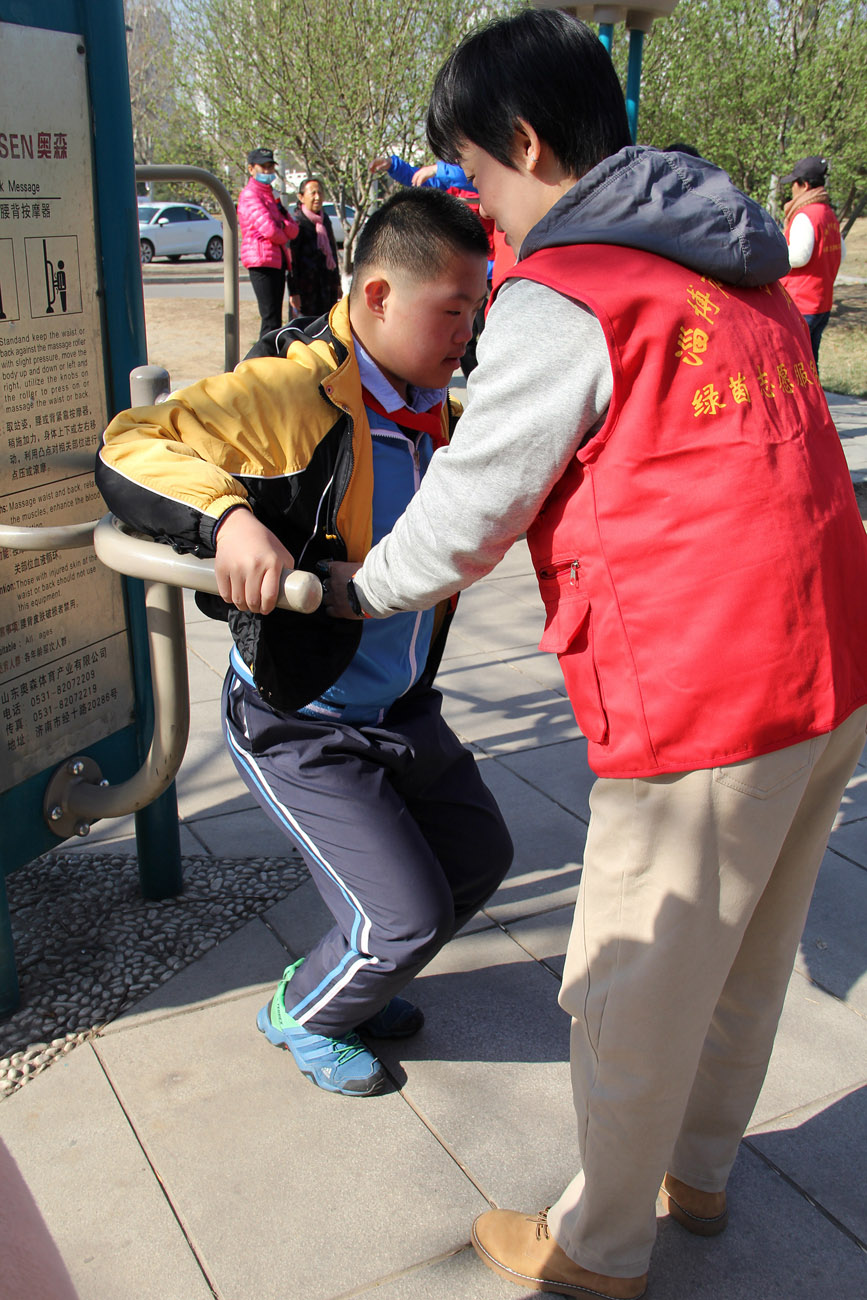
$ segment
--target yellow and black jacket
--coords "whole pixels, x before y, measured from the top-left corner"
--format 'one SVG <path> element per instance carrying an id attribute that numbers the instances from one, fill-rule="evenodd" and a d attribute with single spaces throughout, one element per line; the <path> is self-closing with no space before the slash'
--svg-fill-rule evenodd
<path id="1" fill-rule="evenodd" d="M 132 527 L 185 552 L 213 557 L 216 525 L 229 509 L 245 506 L 281 540 L 303 570 L 314 571 L 318 560 L 362 560 L 371 547 L 373 479 L 371 438 L 350 330 L 348 299 L 343 299 L 323 318 L 301 329 L 286 328 L 273 335 L 273 354 L 244 361 L 234 372 L 205 379 L 152 408 L 136 408 L 119 414 L 107 428 L 97 462 L 96 481 L 111 511 Z M 359 645 L 361 623 L 277 610 L 265 617 L 236 610 L 213 596 L 197 600 L 210 616 L 228 619 L 234 640 L 264 699 L 277 710 L 294 711 L 316 698 L 344 672 Z M 439 613 L 422 684 L 430 683 L 441 656 L 448 619 L 445 607 Z M 460 407 L 444 406 L 444 432 L 447 436 Z"/>

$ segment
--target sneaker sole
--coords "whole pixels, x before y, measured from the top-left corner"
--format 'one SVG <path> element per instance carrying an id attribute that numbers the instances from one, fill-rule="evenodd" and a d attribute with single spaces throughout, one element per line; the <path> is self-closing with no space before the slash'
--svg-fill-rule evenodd
<path id="1" fill-rule="evenodd" d="M 281 1031 L 274 1027 L 270 1019 L 270 1002 L 259 1011 L 257 1018 L 257 1027 L 272 1045 L 290 1052 L 296 1065 L 301 1073 L 316 1086 L 322 1090 L 346 1096 L 372 1096 L 383 1090 L 386 1082 L 384 1073 L 369 1080 L 359 1080 L 357 1088 L 336 1085 L 318 1079 L 313 1071 L 298 1059 L 291 1046 Z"/>

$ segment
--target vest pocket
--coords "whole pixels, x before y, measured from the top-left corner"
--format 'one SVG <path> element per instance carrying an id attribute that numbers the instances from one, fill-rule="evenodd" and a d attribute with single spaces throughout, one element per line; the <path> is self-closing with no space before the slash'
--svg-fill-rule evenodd
<path id="1" fill-rule="evenodd" d="M 539 577 L 540 590 L 546 610 L 546 626 L 539 644 L 540 651 L 557 653 L 567 692 L 579 726 L 588 740 L 599 744 L 607 738 L 608 720 L 604 710 L 593 650 L 592 624 L 589 600 L 578 588 L 570 585 L 564 588 L 556 578 Z"/>

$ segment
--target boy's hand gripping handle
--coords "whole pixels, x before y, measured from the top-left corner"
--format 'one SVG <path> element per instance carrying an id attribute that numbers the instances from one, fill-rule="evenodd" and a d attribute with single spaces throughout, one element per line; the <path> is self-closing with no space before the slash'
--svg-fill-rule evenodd
<path id="1" fill-rule="evenodd" d="M 213 559 L 202 559 L 190 554 L 179 555 L 168 546 L 131 531 L 112 515 L 106 515 L 96 526 L 93 539 L 95 551 L 102 562 L 111 568 L 129 576 L 219 595 Z M 302 570 L 284 571 L 278 607 L 308 614 L 313 613 L 320 605 L 323 595 L 320 580 L 313 574 Z"/>

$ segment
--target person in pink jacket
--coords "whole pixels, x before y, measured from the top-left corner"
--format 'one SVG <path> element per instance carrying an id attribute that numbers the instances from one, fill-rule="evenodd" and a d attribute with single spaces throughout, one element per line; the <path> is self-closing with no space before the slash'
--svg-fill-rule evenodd
<path id="1" fill-rule="evenodd" d="M 274 154 L 269 148 L 255 148 L 247 156 L 250 178 L 240 193 L 237 206 L 241 235 L 241 263 L 249 269 L 250 280 L 256 295 L 261 321 L 260 336 L 281 326 L 283 298 L 290 261 L 289 241 L 298 234 L 298 225 L 282 206 L 273 192 L 272 184 L 276 177 Z"/>

